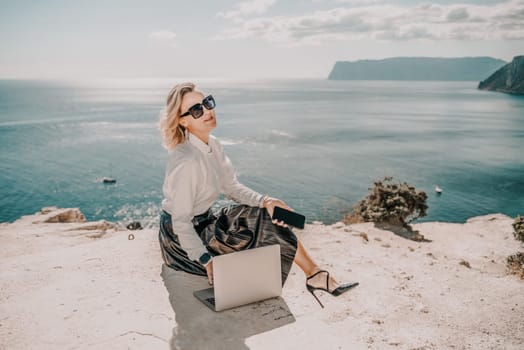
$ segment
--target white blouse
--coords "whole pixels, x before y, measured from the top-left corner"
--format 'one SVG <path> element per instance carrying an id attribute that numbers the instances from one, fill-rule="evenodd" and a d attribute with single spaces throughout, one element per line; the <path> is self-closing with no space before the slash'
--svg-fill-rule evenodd
<path id="1" fill-rule="evenodd" d="M 188 137 L 185 142 L 177 145 L 174 150 L 170 151 L 165 173 L 163 188 L 163 194 L 162 209 L 171 214 L 173 230 L 178 236 L 180 244 L 187 253 L 190 259 L 196 260 L 207 251 L 200 238 L 193 226 L 192 218 L 207 211 L 218 198 L 221 192 L 227 197 L 239 203 L 251 206 L 262 207 L 263 195 L 239 183 L 230 160 L 225 153 L 222 145 L 216 137 L 209 135 L 208 145 L 193 134 L 188 132 Z"/>

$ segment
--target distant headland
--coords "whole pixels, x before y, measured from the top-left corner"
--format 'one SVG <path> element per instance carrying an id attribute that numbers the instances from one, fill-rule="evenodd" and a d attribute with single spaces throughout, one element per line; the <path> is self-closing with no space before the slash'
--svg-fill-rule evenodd
<path id="1" fill-rule="evenodd" d="M 488 77 L 508 62 L 490 57 L 437 58 L 427 57 L 395 57 L 378 60 L 360 60 L 352 62 L 346 61 L 340 61 L 336 62 L 329 75 L 328 80 L 408 80 L 431 81 L 480 81 Z"/>
<path id="2" fill-rule="evenodd" d="M 505 65 L 486 79 L 480 82 L 478 86 L 478 89 L 495 91 L 507 93 L 524 95 L 524 55 L 517 56 L 509 63 Z"/>

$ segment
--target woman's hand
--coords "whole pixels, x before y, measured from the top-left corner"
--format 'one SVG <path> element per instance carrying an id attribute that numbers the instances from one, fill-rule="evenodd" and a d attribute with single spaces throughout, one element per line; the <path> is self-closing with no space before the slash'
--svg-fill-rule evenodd
<path id="1" fill-rule="evenodd" d="M 208 280 L 210 285 L 213 285 L 213 261 L 210 261 L 205 267 L 207 272 Z"/>
<path id="2" fill-rule="evenodd" d="M 273 214 L 275 206 L 278 206 L 291 211 L 295 211 L 290 207 L 286 204 L 286 203 L 279 199 L 270 197 L 267 197 L 264 202 L 264 208 L 266 208 L 271 218 Z M 283 227 L 287 227 L 289 226 L 282 221 L 275 220 L 272 220 L 273 223 Z"/>

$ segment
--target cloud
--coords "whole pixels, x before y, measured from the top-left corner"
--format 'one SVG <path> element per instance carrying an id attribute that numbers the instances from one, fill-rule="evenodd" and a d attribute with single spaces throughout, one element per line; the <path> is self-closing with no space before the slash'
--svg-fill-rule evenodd
<path id="1" fill-rule="evenodd" d="M 173 31 L 162 30 L 160 31 L 153 32 L 148 35 L 151 40 L 166 44 L 171 47 L 176 47 L 176 45 L 174 41 L 177 35 Z"/>
<path id="2" fill-rule="evenodd" d="M 481 5 L 466 4 L 456 5 L 447 5 L 426 3 L 408 6 L 374 1 L 346 0 L 359 6 L 343 6 L 300 15 L 244 18 L 236 17 L 232 18 L 227 28 L 218 35 L 215 39 L 259 38 L 268 42 L 286 46 L 305 45 L 320 45 L 326 41 L 369 40 L 384 40 L 388 41 L 403 40 L 485 40 L 524 39 L 524 0 L 510 0 L 501 3 Z"/>
<path id="3" fill-rule="evenodd" d="M 265 13 L 277 0 L 249 0 L 251 1 L 246 1 L 236 4 L 236 9 L 231 11 L 225 12 L 220 12 L 216 15 L 221 18 L 236 20 L 245 17 L 253 15 L 259 15 Z"/>
<path id="4" fill-rule="evenodd" d="M 383 3 L 386 1 L 382 0 L 335 0 L 336 3 L 342 3 L 347 5 L 356 6 L 362 6 L 375 4 L 379 3 Z M 326 0 L 321 0 L 318 2 L 324 1 Z"/>
<path id="5" fill-rule="evenodd" d="M 313 3 L 325 3 L 332 2 L 340 4 L 342 3 L 342 4 L 354 6 L 362 6 L 375 4 L 380 3 L 384 3 L 387 1 L 383 0 L 312 0 Z"/>
<path id="6" fill-rule="evenodd" d="M 446 16 L 446 19 L 451 22 L 455 22 L 467 20 L 469 18 L 469 14 L 467 9 L 462 7 L 460 8 L 456 8 L 449 11 Z"/>

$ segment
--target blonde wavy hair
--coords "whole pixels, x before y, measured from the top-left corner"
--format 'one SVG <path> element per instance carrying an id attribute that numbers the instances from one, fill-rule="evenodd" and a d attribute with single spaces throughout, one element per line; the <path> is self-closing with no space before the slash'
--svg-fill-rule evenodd
<path id="1" fill-rule="evenodd" d="M 179 144 L 186 140 L 186 128 L 180 124 L 181 107 L 183 96 L 189 92 L 198 91 L 195 84 L 189 82 L 185 82 L 176 85 L 173 87 L 167 96 L 166 102 L 166 106 L 161 110 L 159 118 L 159 127 L 163 141 L 162 144 L 165 149 L 172 150 Z"/>

